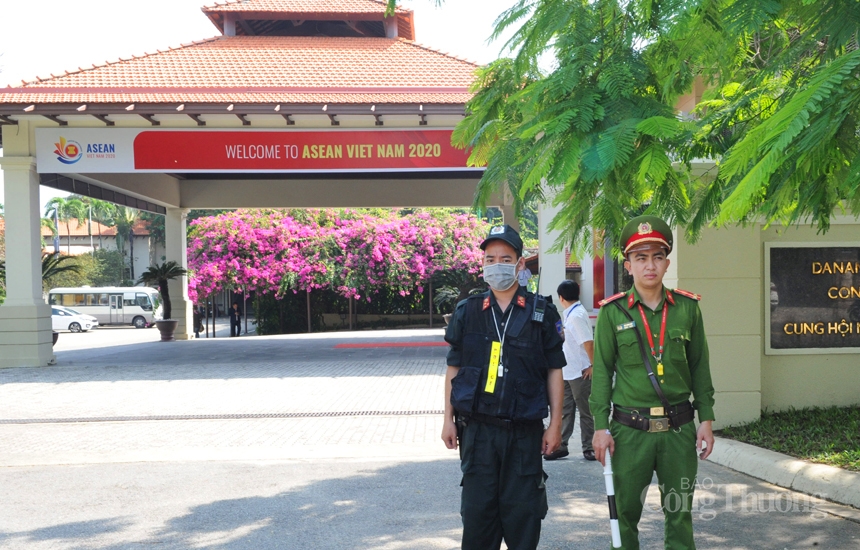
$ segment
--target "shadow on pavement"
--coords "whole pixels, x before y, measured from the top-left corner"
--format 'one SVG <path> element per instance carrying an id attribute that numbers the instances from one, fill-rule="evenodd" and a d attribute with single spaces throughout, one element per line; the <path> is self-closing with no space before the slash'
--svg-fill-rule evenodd
<path id="1" fill-rule="evenodd" d="M 93 548 L 116 550 L 132 548 L 295 549 L 333 550 L 352 549 L 451 549 L 459 547 L 459 466 L 456 460 L 386 464 L 346 462 L 254 464 L 229 463 L 116 465 L 78 468 L 78 479 L 92 481 L 87 491 L 99 494 L 88 513 L 105 519 L 70 521 L 65 517 L 83 512 L 64 506 L 77 495 L 60 494 L 56 500 L 44 503 L 37 519 L 15 512 L 2 523 L 59 521 L 56 525 L 0 531 L 0 545 L 4 548 Z M 699 480 L 708 479 L 710 489 L 699 490 L 694 518 L 699 548 L 726 550 L 775 550 L 817 547 L 839 549 L 857 548 L 860 526 L 805 507 L 802 497 L 709 464 Z M 550 511 L 543 529 L 541 549 L 608 549 L 606 506 L 599 466 L 575 459 L 548 464 Z M 640 528 L 642 549 L 662 547 L 662 514 L 656 507 L 656 489 L 652 484 Z M 1 506 L 18 506 L 18 494 Z M 74 490 L 75 482 L 65 480 L 63 490 Z M 34 469 L 19 469 L 23 475 L 35 475 Z"/>

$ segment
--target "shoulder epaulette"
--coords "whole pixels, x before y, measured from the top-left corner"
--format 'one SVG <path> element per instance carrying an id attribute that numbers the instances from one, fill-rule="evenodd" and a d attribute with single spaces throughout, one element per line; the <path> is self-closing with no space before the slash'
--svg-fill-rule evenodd
<path id="1" fill-rule="evenodd" d="M 698 301 L 700 301 L 702 297 L 700 295 L 687 291 L 680 289 L 673 289 L 673 293 Z"/>
<path id="2" fill-rule="evenodd" d="M 599 302 L 599 306 L 603 306 L 612 302 L 620 298 L 625 296 L 627 294 L 624 292 L 620 292 L 622 293 L 619 293 L 604 299 Z"/>

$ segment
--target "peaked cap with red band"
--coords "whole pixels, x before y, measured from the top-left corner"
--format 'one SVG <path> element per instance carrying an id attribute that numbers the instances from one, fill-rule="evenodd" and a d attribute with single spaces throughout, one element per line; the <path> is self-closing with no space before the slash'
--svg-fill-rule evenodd
<path id="1" fill-rule="evenodd" d="M 624 255 L 639 245 L 654 243 L 661 245 L 667 249 L 667 253 L 671 252 L 673 247 L 673 239 L 671 229 L 666 222 L 659 218 L 654 216 L 639 216 L 629 221 L 622 230 L 620 244 Z"/>

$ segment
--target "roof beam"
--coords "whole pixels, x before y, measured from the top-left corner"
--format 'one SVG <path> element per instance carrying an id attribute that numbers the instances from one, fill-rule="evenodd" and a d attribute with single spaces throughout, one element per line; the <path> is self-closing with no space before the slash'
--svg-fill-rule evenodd
<path id="1" fill-rule="evenodd" d="M 184 113 L 191 118 L 196 121 L 198 126 L 206 126 L 206 121 L 202 120 L 199 114 L 189 113 Z"/>
<path id="2" fill-rule="evenodd" d="M 92 116 L 100 120 L 106 124 L 106 126 L 110 127 L 115 126 L 115 122 L 108 119 L 107 115 L 99 114 L 95 114 L 91 113 L 91 117 Z"/>
<path id="3" fill-rule="evenodd" d="M 64 120 L 59 119 L 58 115 L 53 115 L 44 114 L 40 115 L 42 116 L 57 123 L 61 126 L 68 126 L 68 122 Z"/>
<path id="4" fill-rule="evenodd" d="M 236 115 L 242 122 L 243 126 L 249 126 L 252 124 L 251 123 L 250 119 L 248 119 L 246 114 L 236 114 Z"/>
<path id="5" fill-rule="evenodd" d="M 246 36 L 252 36 L 256 35 L 256 33 L 248 22 L 243 19 L 238 19 L 237 22 L 241 27 L 245 33 Z"/>
<path id="6" fill-rule="evenodd" d="M 138 115 L 148 121 L 149 121 L 152 126 L 160 126 L 160 121 L 156 120 L 153 115 L 147 114 L 138 113 Z"/>
<path id="7" fill-rule="evenodd" d="M 3 115 L 0 115 L 0 125 L 17 125 L 18 121 L 12 119 L 7 116 Z"/>
<path id="8" fill-rule="evenodd" d="M 331 125 L 334 126 L 339 126 L 340 124 L 341 123 L 335 119 L 336 115 L 332 114 L 327 114 L 331 122 Z"/>
<path id="9" fill-rule="evenodd" d="M 375 114 L 374 115 L 375 121 L 375 125 L 378 126 L 382 126 L 385 124 L 384 123 L 381 118 L 381 115 Z"/>
<path id="10" fill-rule="evenodd" d="M 419 120 L 420 118 L 419 125 L 422 126 L 427 126 L 428 124 L 426 117 L 428 115 L 421 113 L 423 114 L 419 114 Z"/>
<path id="11" fill-rule="evenodd" d="M 295 120 L 292 119 L 290 114 L 282 114 L 281 116 L 286 120 L 287 126 L 291 126 L 295 125 Z"/>

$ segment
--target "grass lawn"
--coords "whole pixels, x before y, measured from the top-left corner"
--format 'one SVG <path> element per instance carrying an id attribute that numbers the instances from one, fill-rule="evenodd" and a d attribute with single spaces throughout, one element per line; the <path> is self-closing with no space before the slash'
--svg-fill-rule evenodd
<path id="1" fill-rule="evenodd" d="M 775 451 L 808 461 L 840 467 L 847 470 L 860 471 L 860 406 L 850 407 L 811 408 L 785 411 L 775 413 L 763 412 L 761 419 L 751 423 L 727 428 L 720 431 L 717 435 Z"/>

